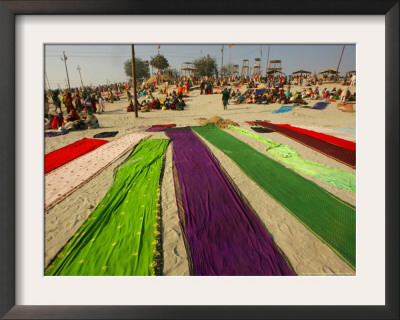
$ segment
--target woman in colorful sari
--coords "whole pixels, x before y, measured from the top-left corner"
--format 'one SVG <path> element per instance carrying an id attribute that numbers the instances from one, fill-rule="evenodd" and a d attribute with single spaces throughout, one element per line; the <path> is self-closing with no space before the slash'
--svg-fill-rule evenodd
<path id="1" fill-rule="evenodd" d="M 68 92 L 65 97 L 64 100 L 65 106 L 67 110 L 67 112 L 70 112 L 73 107 L 72 101 L 72 97 L 70 92 Z"/>

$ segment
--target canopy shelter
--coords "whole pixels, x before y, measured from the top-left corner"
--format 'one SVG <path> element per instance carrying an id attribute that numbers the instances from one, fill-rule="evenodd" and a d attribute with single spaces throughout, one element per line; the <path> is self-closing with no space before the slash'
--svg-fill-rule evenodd
<path id="1" fill-rule="evenodd" d="M 333 69 L 328 69 L 324 70 L 318 73 L 321 74 L 326 74 L 324 73 L 331 74 L 337 74 L 337 71 Z"/>
<path id="2" fill-rule="evenodd" d="M 147 85 L 151 84 L 155 82 L 159 83 L 167 81 L 172 82 L 174 80 L 173 77 L 172 77 L 167 74 L 163 74 L 165 75 L 154 75 L 148 79 L 145 83 Z"/>
<path id="3" fill-rule="evenodd" d="M 292 73 L 293 75 L 296 74 L 311 74 L 311 72 L 310 71 L 306 71 L 302 69 L 299 70 Z"/>
<path id="4" fill-rule="evenodd" d="M 352 71 L 348 71 L 345 73 L 350 74 L 356 74 L 356 71 L 354 70 L 350 70 Z"/>
<path id="5" fill-rule="evenodd" d="M 269 75 L 274 74 L 279 74 L 284 75 L 286 74 L 281 71 L 282 68 L 273 68 L 272 70 L 268 70 L 266 73 Z"/>

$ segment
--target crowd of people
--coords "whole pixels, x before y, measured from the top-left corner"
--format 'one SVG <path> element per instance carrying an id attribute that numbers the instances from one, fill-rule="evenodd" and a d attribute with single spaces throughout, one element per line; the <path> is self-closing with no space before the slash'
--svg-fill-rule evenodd
<path id="1" fill-rule="evenodd" d="M 356 100 L 356 94 L 350 92 L 349 86 L 356 86 L 356 77 L 352 74 L 346 74 L 342 84 L 347 86 L 343 90 L 334 88 L 329 91 L 326 87 L 322 90 L 319 88 L 327 78 L 323 75 L 319 79 L 316 75 L 298 76 L 294 75 L 286 76 L 281 75 L 269 75 L 265 77 L 244 77 L 232 76 L 223 78 L 205 77 L 186 77 L 171 79 L 162 83 L 153 82 L 149 83 L 144 81 L 137 84 L 137 98 L 144 98 L 138 105 L 138 111 L 143 112 L 149 112 L 155 110 L 184 110 L 186 104 L 184 99 L 191 90 L 199 89 L 201 95 L 206 95 L 218 93 L 222 94 L 222 99 L 224 110 L 230 104 L 268 104 L 272 103 L 302 105 L 307 105 L 309 100 L 339 100 L 343 102 Z M 75 130 L 99 127 L 99 122 L 95 114 L 105 113 L 106 107 L 105 102 L 112 103 L 120 100 L 125 94 L 129 105 L 125 108 L 127 112 L 134 112 L 132 89 L 129 83 L 117 83 L 105 86 L 73 88 L 69 90 L 49 90 L 44 94 L 45 116 L 45 129 Z M 289 89 L 293 85 L 300 85 L 304 87 L 299 91 Z M 165 98 L 153 97 L 156 93 L 160 95 L 165 95 Z M 50 108 L 50 98 L 54 108 L 54 113 Z M 63 115 L 63 107 L 66 111 L 66 116 Z M 245 93 L 238 89 L 245 88 Z"/>
<path id="2" fill-rule="evenodd" d="M 294 106 L 303 105 L 307 105 L 309 100 L 329 100 L 334 101 L 339 100 L 343 103 L 347 101 L 356 101 L 356 93 L 351 93 L 348 87 L 338 89 L 334 88 L 330 91 L 325 87 L 321 92 L 318 86 L 313 89 L 312 87 L 304 88 L 300 91 L 297 90 L 291 91 L 289 85 L 285 85 L 281 87 L 259 88 L 249 88 L 243 93 L 238 89 L 231 88 L 226 87 L 222 92 L 222 98 L 224 109 L 227 109 L 227 104 L 240 104 L 244 103 L 249 104 L 269 104 L 273 103 L 286 104 L 294 104 Z"/>

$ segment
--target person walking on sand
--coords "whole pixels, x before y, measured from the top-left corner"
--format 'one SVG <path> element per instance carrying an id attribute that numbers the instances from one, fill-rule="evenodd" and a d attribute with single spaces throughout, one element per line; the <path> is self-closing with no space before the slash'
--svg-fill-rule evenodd
<path id="1" fill-rule="evenodd" d="M 105 104 L 101 94 L 101 92 L 98 96 L 99 109 L 99 113 L 102 112 L 106 111 L 105 110 Z"/>
<path id="2" fill-rule="evenodd" d="M 225 88 L 223 91 L 222 98 L 224 110 L 228 109 L 227 108 L 227 106 L 229 98 L 230 95 L 228 90 Z"/>

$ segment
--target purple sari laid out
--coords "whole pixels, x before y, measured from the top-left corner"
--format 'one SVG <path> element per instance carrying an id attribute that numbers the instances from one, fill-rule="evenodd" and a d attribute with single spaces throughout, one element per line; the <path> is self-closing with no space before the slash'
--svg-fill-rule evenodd
<path id="1" fill-rule="evenodd" d="M 240 276 L 263 275 L 295 275 L 277 248 L 270 235 L 217 160 L 204 144 L 190 128 L 168 129 L 166 133 L 173 141 L 173 172 L 179 217 L 189 261 L 189 268 L 191 275 L 200 276 L 229 276 L 236 275 Z"/>

